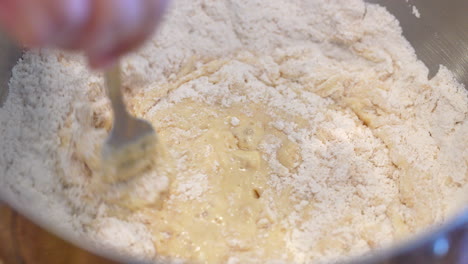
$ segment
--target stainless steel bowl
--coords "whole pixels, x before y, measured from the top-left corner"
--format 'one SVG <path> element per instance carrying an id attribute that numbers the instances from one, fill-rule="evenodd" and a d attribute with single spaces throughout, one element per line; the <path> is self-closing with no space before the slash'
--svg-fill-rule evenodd
<path id="1" fill-rule="evenodd" d="M 468 88 L 468 17 L 466 13 L 468 9 L 468 0 L 452 0 L 448 1 L 434 0 L 367 0 L 367 2 L 378 3 L 384 6 L 399 19 L 405 36 L 415 49 L 418 56 L 429 68 L 429 77 L 433 76 L 441 64 L 447 67 L 454 73 L 458 80 Z M 400 264 L 411 263 L 421 263 L 468 264 L 468 207 L 460 210 L 457 216 L 443 225 L 428 231 L 404 243 L 396 245 L 394 247 L 375 252 L 372 256 L 351 260 L 350 263 L 396 263 Z M 133 259 L 105 249 L 99 249 L 82 239 L 51 226 L 46 219 L 37 218 L 33 208 L 20 207 L 13 201 L 7 201 L 4 197 L 4 201 L 21 213 L 52 233 L 86 250 L 121 263 L 139 263 L 144 261 Z M 22 54 L 9 40 L 0 34 L 0 108 L 8 94 L 8 81 L 13 67 Z M 417 18 L 413 12 L 413 5 L 417 8 L 421 16 Z M 2 200 L 0 185 L 0 202 Z"/>

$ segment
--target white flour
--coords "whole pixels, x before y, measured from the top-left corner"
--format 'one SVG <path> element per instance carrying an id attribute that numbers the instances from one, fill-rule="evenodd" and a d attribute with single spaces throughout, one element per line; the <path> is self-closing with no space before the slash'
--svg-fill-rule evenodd
<path id="1" fill-rule="evenodd" d="M 419 11 L 416 6 L 412 6 L 412 13 L 415 17 L 420 18 L 421 16 L 420 12 Z"/>
<path id="2" fill-rule="evenodd" d="M 124 62 L 125 80 L 131 96 L 139 91 L 173 83 L 212 60 L 225 61 L 211 71 L 180 85 L 167 96 L 163 88 L 156 98 L 163 98 L 152 111 L 168 107 L 184 98 L 198 98 L 209 103 L 220 102 L 225 106 L 237 101 L 262 101 L 274 108 L 285 109 L 310 121 L 312 129 L 303 131 L 278 118 L 273 125 L 287 134 L 290 139 L 301 144 L 302 163 L 296 173 L 286 173 L 274 154 L 279 147 L 274 138 L 262 145 L 264 157 L 277 173 L 270 178 L 271 192 L 291 185 L 295 189 L 293 213 L 280 220 L 290 229 L 285 243 L 295 262 L 330 260 L 361 253 L 387 244 L 434 224 L 442 223 L 457 207 L 454 201 L 468 191 L 468 100 L 466 90 L 454 81 L 451 74 L 444 68 L 431 80 L 427 80 L 427 69 L 416 57 L 413 50 L 402 36 L 397 21 L 381 7 L 365 4 L 360 0 L 311 1 L 299 0 L 239 0 L 235 1 L 177 0 L 157 36 L 144 47 Z M 106 135 L 105 128 L 109 127 L 107 100 L 103 97 L 102 78 L 88 72 L 79 56 L 50 51 L 29 52 L 15 68 L 8 99 L 0 110 L 0 168 L 4 168 L 0 178 L 1 193 L 18 207 L 34 209 L 54 226 L 81 236 L 89 237 L 133 254 L 155 255 L 155 251 L 145 226 L 136 215 L 133 222 L 106 216 L 107 206 L 95 198 L 89 188 L 94 164 L 82 162 L 95 159 L 97 146 Z M 193 181 L 178 187 L 184 199 L 196 199 L 206 191 L 203 174 L 194 174 Z M 317 215 L 303 216 L 302 210 L 313 200 Z M 56 134 L 65 128 L 70 131 L 69 142 L 62 142 Z M 231 88 L 247 79 L 251 86 L 241 89 Z M 210 77 L 223 79 L 218 85 L 210 85 Z M 195 61 L 194 67 L 183 67 L 191 61 Z M 183 169 L 183 161 L 179 161 L 179 169 Z M 231 119 L 233 126 L 240 120 Z"/>

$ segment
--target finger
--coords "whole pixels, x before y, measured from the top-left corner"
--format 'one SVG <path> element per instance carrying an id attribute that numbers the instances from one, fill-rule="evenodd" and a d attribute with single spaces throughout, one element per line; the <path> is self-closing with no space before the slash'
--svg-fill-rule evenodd
<path id="1" fill-rule="evenodd" d="M 143 0 L 138 2 L 121 1 L 122 5 L 117 13 L 113 13 L 116 15 L 115 19 L 119 19 L 119 23 L 116 23 L 116 27 L 120 29 L 112 36 L 114 39 L 111 45 L 105 47 L 105 50 L 100 50 L 93 47 L 89 50 L 88 55 L 90 59 L 90 63 L 92 67 L 103 67 L 111 63 L 117 58 L 135 48 L 147 38 L 152 32 L 154 22 L 150 18 L 152 14 L 151 7 L 151 1 Z M 136 4 L 136 6 L 132 6 L 132 4 Z"/>
<path id="2" fill-rule="evenodd" d="M 48 35 L 49 23 L 47 13 L 42 5 L 36 0 L 3 0 L 1 4 L 2 20 L 1 20 L 8 34 L 9 34 L 22 44 L 30 46 L 37 46 L 44 42 Z"/>
<path id="3" fill-rule="evenodd" d="M 49 45 L 61 47 L 75 38 L 84 26 L 88 19 L 90 4 L 90 0 L 2 0 L 0 3 L 0 21 L 4 26 L 7 32 L 20 42 L 32 46 L 40 46 Z"/>
<path id="4" fill-rule="evenodd" d="M 42 0 L 46 9 L 48 10 L 49 18 L 51 22 L 51 31 L 53 34 L 47 39 L 48 43 L 46 44 L 68 49 L 69 46 L 75 46 L 79 47 L 81 36 L 86 34 L 86 29 L 91 18 L 91 0 L 48 0 L 46 1 Z"/>
<path id="5" fill-rule="evenodd" d="M 155 0 L 117 0 L 114 11 L 111 18 L 112 22 L 106 25 L 108 34 L 99 36 L 102 38 L 107 37 L 108 39 L 95 42 L 89 48 L 87 53 L 90 59 L 90 63 L 92 67 L 102 67 L 110 63 L 115 59 L 141 45 L 153 32 L 166 5 L 167 1 Z"/>
<path id="6" fill-rule="evenodd" d="M 87 55 L 89 59 L 90 66 L 93 68 L 105 68 L 113 64 L 118 58 L 135 49 L 147 38 L 148 34 L 145 33 L 126 40 L 120 43 L 119 45 L 112 49 L 110 49 L 106 52 L 100 52 L 96 53 L 90 52 Z"/>
<path id="7" fill-rule="evenodd" d="M 14 1 L 10 0 L 5 0 L 0 2 L 0 22 L 5 30 L 14 26 L 14 12 L 18 9 L 16 6 L 18 3 Z"/>

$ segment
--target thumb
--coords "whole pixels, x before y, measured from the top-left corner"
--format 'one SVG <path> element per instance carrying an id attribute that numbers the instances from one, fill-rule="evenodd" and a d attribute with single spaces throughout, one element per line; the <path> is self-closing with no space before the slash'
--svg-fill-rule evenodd
<path id="1" fill-rule="evenodd" d="M 6 32 L 8 34 L 22 44 L 30 46 L 38 46 L 47 38 L 48 26 L 48 19 L 46 13 L 40 3 L 37 3 L 41 1 L 15 0 L 0 0 L 0 25 Z"/>

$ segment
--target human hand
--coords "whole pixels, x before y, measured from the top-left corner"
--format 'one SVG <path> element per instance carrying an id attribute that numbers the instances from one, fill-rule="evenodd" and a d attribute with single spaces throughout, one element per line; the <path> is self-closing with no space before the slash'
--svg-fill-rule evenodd
<path id="1" fill-rule="evenodd" d="M 7 32 L 19 42 L 27 47 L 41 47 L 50 46 L 72 50 L 84 51 L 87 56 L 92 67 L 101 68 L 111 64 L 120 56 L 139 46 L 145 39 L 151 35 L 160 19 L 167 4 L 168 0 L 0 0 L 0 23 Z"/>

